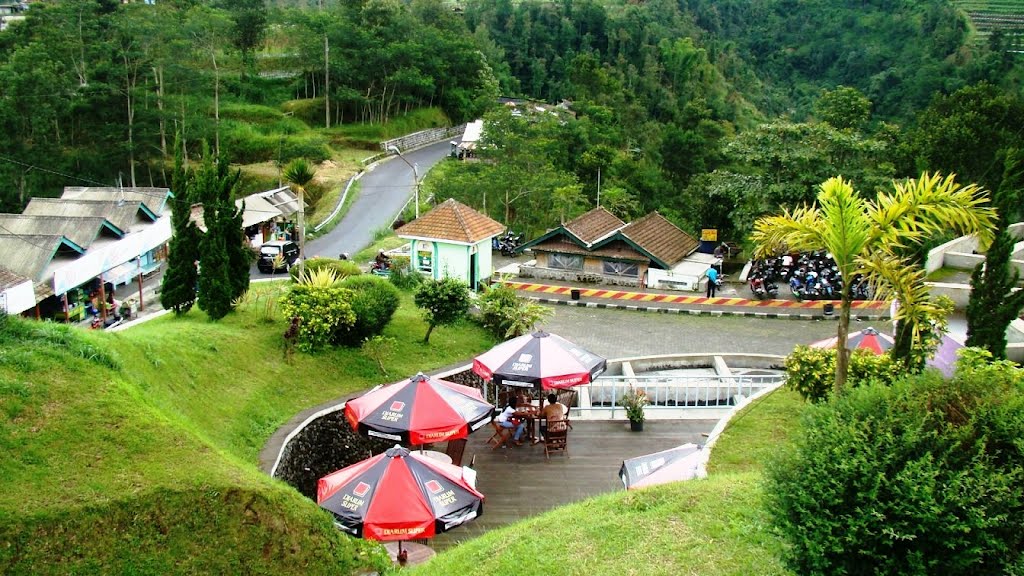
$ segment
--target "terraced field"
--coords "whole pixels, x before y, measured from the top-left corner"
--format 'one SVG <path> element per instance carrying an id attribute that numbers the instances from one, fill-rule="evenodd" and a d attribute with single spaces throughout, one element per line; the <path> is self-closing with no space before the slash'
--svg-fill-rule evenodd
<path id="1" fill-rule="evenodd" d="M 1008 49 L 1019 52 L 1024 51 L 1024 0 L 954 0 L 955 4 L 967 14 L 976 33 L 974 39 L 978 43 L 987 42 L 989 35 L 996 30 L 1000 30 L 1008 37 Z"/>

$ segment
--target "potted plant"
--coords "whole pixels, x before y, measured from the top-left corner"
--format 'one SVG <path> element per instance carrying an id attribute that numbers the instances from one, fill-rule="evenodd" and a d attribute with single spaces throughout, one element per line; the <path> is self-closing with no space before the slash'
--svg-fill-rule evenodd
<path id="1" fill-rule="evenodd" d="M 627 417 L 630 422 L 631 431 L 642 431 L 645 418 L 644 408 L 650 403 L 649 399 L 644 390 L 635 388 L 631 386 L 628 392 L 624 394 L 621 400 L 621 405 L 625 409 Z"/>

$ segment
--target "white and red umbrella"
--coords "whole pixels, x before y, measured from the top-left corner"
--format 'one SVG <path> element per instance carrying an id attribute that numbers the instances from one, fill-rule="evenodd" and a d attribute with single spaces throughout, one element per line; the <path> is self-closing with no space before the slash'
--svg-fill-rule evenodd
<path id="1" fill-rule="evenodd" d="M 473 371 L 485 380 L 500 384 L 536 388 L 542 390 L 561 389 L 592 382 L 606 367 L 606 360 L 555 334 L 539 331 L 512 339 L 496 346 L 473 360 Z"/>
<path id="2" fill-rule="evenodd" d="M 883 354 L 894 346 L 894 339 L 886 334 L 881 333 L 872 327 L 868 327 L 860 331 L 850 333 L 847 339 L 846 348 L 850 350 L 855 350 L 862 349 L 869 350 L 877 354 Z M 833 337 L 809 344 L 811 348 L 835 348 L 839 337 Z"/>
<path id="3" fill-rule="evenodd" d="M 494 407 L 484 399 L 479 389 L 427 376 L 420 373 L 408 380 L 381 387 L 347 402 L 344 411 L 345 418 L 355 431 L 363 435 L 382 438 L 415 445 L 426 444 L 464 438 L 471 432 L 487 424 Z"/>
<path id="4" fill-rule="evenodd" d="M 947 377 L 954 375 L 958 351 L 965 346 L 949 334 L 944 334 L 937 348 L 926 361 L 926 366 L 936 368 Z M 876 354 L 881 354 L 886 352 L 894 346 L 894 338 L 870 327 L 861 331 L 850 333 L 847 342 L 847 348 L 851 350 L 866 349 Z M 837 341 L 837 337 L 833 337 L 810 344 L 811 348 L 833 348 Z"/>
<path id="5" fill-rule="evenodd" d="M 463 524 L 481 515 L 484 497 L 462 477 L 462 468 L 432 460 L 397 445 L 383 453 L 320 478 L 317 487 L 317 503 L 332 513 L 339 527 L 354 536 L 383 541 L 397 541 L 429 538 Z"/>
<path id="6" fill-rule="evenodd" d="M 689 443 L 674 448 L 630 459 L 624 460 L 619 473 L 620 479 L 627 490 L 691 479 L 700 475 L 701 448 L 695 444 Z"/>

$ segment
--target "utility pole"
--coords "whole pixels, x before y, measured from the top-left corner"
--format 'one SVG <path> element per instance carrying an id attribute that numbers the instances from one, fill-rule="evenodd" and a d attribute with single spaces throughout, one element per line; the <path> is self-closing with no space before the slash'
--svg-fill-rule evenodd
<path id="1" fill-rule="evenodd" d="M 600 207 L 600 200 L 601 180 L 601 169 L 599 165 L 597 176 L 597 207 Z"/>
<path id="2" fill-rule="evenodd" d="M 413 170 L 414 178 L 414 190 L 415 218 L 418 219 L 419 215 L 419 191 L 420 181 L 417 164 L 411 163 L 404 157 L 397 146 L 392 145 L 388 147 L 388 151 L 394 153 L 406 163 Z"/>

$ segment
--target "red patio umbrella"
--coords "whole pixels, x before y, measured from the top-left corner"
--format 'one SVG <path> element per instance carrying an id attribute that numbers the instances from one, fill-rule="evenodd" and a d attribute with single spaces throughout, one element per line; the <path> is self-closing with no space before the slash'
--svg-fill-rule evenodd
<path id="1" fill-rule="evenodd" d="M 463 479 L 461 468 L 431 460 L 397 445 L 383 453 L 327 475 L 318 481 L 317 503 L 333 514 L 338 527 L 357 537 L 385 541 L 396 541 L 429 538 L 467 522 L 481 515 L 484 496 Z"/>
<path id="2" fill-rule="evenodd" d="M 884 353 L 894 346 L 894 339 L 887 335 L 879 332 L 871 326 L 860 331 L 854 332 L 848 335 L 846 346 L 848 350 L 866 349 L 878 354 Z M 835 347 L 839 337 L 833 337 L 809 344 L 813 348 L 830 348 Z"/>
<path id="3" fill-rule="evenodd" d="M 420 373 L 408 380 L 381 387 L 346 403 L 344 410 L 345 417 L 354 430 L 361 434 L 416 445 L 466 438 L 469 433 L 487 424 L 494 407 L 484 399 L 479 389 L 429 377 Z"/>
<path id="4" fill-rule="evenodd" d="M 589 383 L 606 368 L 606 360 L 557 335 L 540 331 L 512 339 L 496 346 L 474 359 L 472 370 L 483 379 L 499 384 L 535 388 L 539 390 L 560 389 Z"/>

